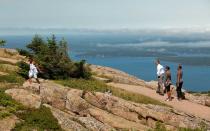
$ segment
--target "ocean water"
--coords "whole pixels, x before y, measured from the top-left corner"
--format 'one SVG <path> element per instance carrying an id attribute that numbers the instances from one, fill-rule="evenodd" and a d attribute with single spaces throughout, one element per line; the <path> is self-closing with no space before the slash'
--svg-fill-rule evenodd
<path id="1" fill-rule="evenodd" d="M 124 71 L 141 79 L 148 81 L 152 80 L 156 80 L 156 67 L 154 62 L 156 58 L 160 58 L 162 65 L 167 65 L 171 67 L 172 79 L 174 84 L 176 80 L 176 70 L 179 63 L 183 64 L 184 80 L 184 88 L 189 91 L 210 91 L 210 37 L 207 35 L 200 35 L 190 34 L 184 36 L 175 34 L 168 35 L 156 33 L 149 34 L 133 33 L 89 33 L 74 32 L 69 34 L 61 35 L 56 35 L 58 40 L 64 37 L 68 42 L 70 47 L 69 52 L 72 59 L 77 60 L 85 59 L 88 63 L 112 67 Z M 9 35 L 7 36 L 0 36 L 1 39 L 5 39 L 7 42 L 6 48 L 23 48 L 30 42 L 34 35 L 25 35 L 19 36 Z M 49 35 L 43 35 L 42 34 L 43 38 L 50 37 Z"/>

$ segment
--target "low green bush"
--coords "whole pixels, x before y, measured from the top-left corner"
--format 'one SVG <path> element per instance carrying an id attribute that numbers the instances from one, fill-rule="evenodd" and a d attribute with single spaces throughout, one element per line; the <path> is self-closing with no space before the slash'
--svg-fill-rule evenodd
<path id="1" fill-rule="evenodd" d="M 0 106 L 4 108 L 1 110 L 0 111 L 0 119 L 4 118 L 4 117 L 8 116 L 12 113 L 15 113 L 16 111 L 24 109 L 23 105 L 19 103 L 12 99 L 9 95 L 5 94 L 5 89 L 1 88 L 0 89 Z"/>
<path id="2" fill-rule="evenodd" d="M 37 129 L 35 130 L 42 131 L 63 131 L 58 123 L 57 119 L 53 116 L 49 108 L 42 106 L 38 109 L 29 109 L 23 112 L 16 114 L 17 116 L 23 120 L 25 120 L 20 123 L 16 124 L 15 128 L 12 130 L 17 131 L 21 131 L 26 130 L 24 131 L 30 130 Z"/>
<path id="3" fill-rule="evenodd" d="M 22 85 L 24 81 L 24 79 L 17 74 L 15 73 L 11 73 L 7 75 L 0 75 L 0 82 L 9 83 L 16 83 L 20 85 Z"/>
<path id="4" fill-rule="evenodd" d="M 29 67 L 30 69 L 29 64 L 26 63 L 22 61 L 21 61 L 17 63 L 17 65 L 20 69 L 17 73 L 24 78 L 27 79 L 28 77 Z"/>
<path id="5" fill-rule="evenodd" d="M 156 126 L 154 130 L 155 131 L 167 131 L 167 130 L 164 124 L 160 122 L 156 122 Z"/>

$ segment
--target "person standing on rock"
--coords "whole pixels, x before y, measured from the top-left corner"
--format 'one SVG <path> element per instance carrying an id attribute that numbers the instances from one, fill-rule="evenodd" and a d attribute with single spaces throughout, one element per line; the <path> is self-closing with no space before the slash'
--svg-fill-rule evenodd
<path id="1" fill-rule="evenodd" d="M 40 85 L 40 82 L 37 76 L 38 74 L 38 70 L 36 66 L 35 67 L 35 63 L 32 59 L 28 62 L 30 62 L 30 66 L 29 75 L 29 80 L 28 80 L 31 85 L 32 81 L 32 78 L 35 78 L 38 84 L 39 83 Z"/>
<path id="2" fill-rule="evenodd" d="M 177 95 L 177 99 L 180 100 L 182 99 L 183 95 L 182 94 L 182 90 L 181 92 L 183 84 L 183 78 L 182 80 L 183 74 L 182 67 L 179 63 L 177 70 L 177 80 L 176 85 L 177 89 L 176 87 Z"/>
<path id="3" fill-rule="evenodd" d="M 172 84 L 171 79 L 171 75 L 170 68 L 171 67 L 167 66 L 165 68 L 165 89 L 167 93 L 167 97 L 166 101 L 171 101 L 172 100 L 171 95 L 171 88 L 170 88 Z"/>
<path id="4" fill-rule="evenodd" d="M 160 64 L 160 60 L 158 58 L 156 62 L 157 67 L 157 71 L 158 85 L 156 92 L 157 93 L 161 95 L 164 95 L 163 91 L 164 89 L 164 83 L 163 82 L 164 76 L 165 70 L 164 72 L 164 67 Z"/>

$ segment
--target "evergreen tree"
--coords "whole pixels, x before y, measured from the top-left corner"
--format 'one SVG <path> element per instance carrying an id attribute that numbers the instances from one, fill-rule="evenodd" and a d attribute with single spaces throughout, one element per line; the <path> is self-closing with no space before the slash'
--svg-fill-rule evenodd
<path id="1" fill-rule="evenodd" d="M 64 38 L 61 40 L 57 42 L 55 35 L 53 35 L 45 41 L 39 36 L 37 35 L 36 34 L 32 41 L 27 47 L 31 51 L 28 53 L 31 53 L 33 58 L 42 70 L 44 72 L 40 73 L 39 73 L 43 78 L 52 79 L 66 79 L 70 77 L 85 78 L 90 77 L 90 75 L 86 75 L 86 74 L 90 74 L 89 71 L 85 65 L 85 61 L 78 62 L 74 63 L 70 58 L 68 52 L 68 44 L 65 40 Z"/>
<path id="2" fill-rule="evenodd" d="M 5 40 L 0 40 L 0 46 L 4 46 L 6 42 Z"/>

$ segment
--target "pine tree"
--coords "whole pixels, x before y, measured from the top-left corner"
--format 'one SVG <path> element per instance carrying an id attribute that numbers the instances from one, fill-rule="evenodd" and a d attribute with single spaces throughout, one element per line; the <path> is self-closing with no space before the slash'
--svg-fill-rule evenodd
<path id="1" fill-rule="evenodd" d="M 0 40 L 0 46 L 4 46 L 6 42 L 5 40 Z"/>

